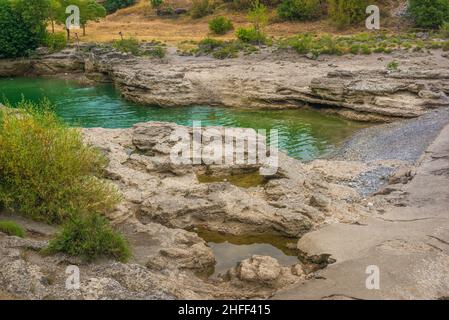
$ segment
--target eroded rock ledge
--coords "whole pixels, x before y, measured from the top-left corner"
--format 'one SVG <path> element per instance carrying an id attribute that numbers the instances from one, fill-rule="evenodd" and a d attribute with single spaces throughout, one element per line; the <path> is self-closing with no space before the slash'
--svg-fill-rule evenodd
<path id="1" fill-rule="evenodd" d="M 312 61 L 295 54 L 273 52 L 222 61 L 203 57 L 182 57 L 171 53 L 164 60 L 136 57 L 124 54 L 105 46 L 84 45 L 79 50 L 67 49 L 61 52 L 28 60 L 0 60 L 0 76 L 35 75 L 55 75 L 78 73 L 93 81 L 112 81 L 127 99 L 143 104 L 164 106 L 211 105 L 251 108 L 282 108 L 304 106 L 319 106 L 348 118 L 369 121 L 388 121 L 392 119 L 416 117 L 431 109 L 449 105 L 449 84 L 448 59 L 443 57 L 439 50 L 428 53 L 396 53 L 389 55 L 326 57 L 318 61 Z M 394 59 L 400 62 L 400 70 L 393 72 L 387 71 L 385 64 Z"/>
<path id="2" fill-rule="evenodd" d="M 217 279 L 207 279 L 195 275 L 213 267 L 215 259 L 211 250 L 197 234 L 184 230 L 194 226 L 235 234 L 262 233 L 289 235 L 293 240 L 324 224 L 339 221 L 354 223 L 371 209 L 355 189 L 343 185 L 356 175 L 377 166 L 354 162 L 319 160 L 306 164 L 281 154 L 279 171 L 264 184 L 243 189 L 225 181 L 201 183 L 196 175 L 205 171 L 204 165 L 173 165 L 169 158 L 172 142 L 169 135 L 178 127 L 175 123 L 139 123 L 129 129 L 84 129 L 85 140 L 101 149 L 111 159 L 107 169 L 107 178 L 118 187 L 124 196 L 123 202 L 109 218 L 125 235 L 132 245 L 133 260 L 127 264 L 105 261 L 89 264 L 62 255 L 42 257 L 35 251 L 45 246 L 52 231 L 28 221 L 21 221 L 35 236 L 24 240 L 0 234 L 0 283 L 8 294 L 24 298 L 83 298 L 132 299 L 267 298 L 277 291 L 312 276 L 315 270 L 326 265 L 328 256 L 310 257 L 310 266 L 301 265 L 282 266 L 272 257 L 255 256 L 242 262 Z M 65 267 L 70 264 L 80 265 L 82 273 L 82 289 L 71 291 L 65 289 Z M 206 170 L 210 174 L 257 172 L 259 166 L 241 166 L 211 166 Z"/>

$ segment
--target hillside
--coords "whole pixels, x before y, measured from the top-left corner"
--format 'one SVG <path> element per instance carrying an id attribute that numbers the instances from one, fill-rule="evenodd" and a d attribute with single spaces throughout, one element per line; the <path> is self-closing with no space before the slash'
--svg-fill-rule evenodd
<path id="1" fill-rule="evenodd" d="M 97 41 L 104 42 L 119 38 L 120 31 L 126 36 L 136 37 L 140 40 L 149 40 L 156 39 L 168 42 L 178 42 L 186 40 L 199 40 L 209 35 L 208 22 L 215 16 L 223 15 L 232 20 L 235 28 L 248 25 L 245 10 L 236 11 L 231 8 L 231 4 L 227 3 L 218 4 L 214 14 L 198 19 L 194 19 L 188 14 L 171 17 L 158 17 L 148 0 L 139 0 L 137 4 L 131 7 L 120 10 L 97 23 L 92 23 L 88 25 L 86 36 L 81 38 L 82 41 Z M 339 30 L 330 24 L 326 17 L 318 21 L 299 22 L 281 21 L 277 16 L 275 8 L 270 8 L 270 22 L 266 29 L 267 34 L 274 37 L 280 37 L 289 36 L 303 32 L 332 33 L 342 33 L 349 34 L 365 30 L 364 25 L 343 30 Z M 391 30 L 396 30 L 405 26 L 401 19 L 394 16 L 404 8 L 404 0 L 385 0 L 376 1 L 381 8 L 381 12 L 384 17 L 382 21 L 382 28 L 387 28 Z M 190 9 L 192 0 L 170 0 L 169 4 L 174 8 L 181 8 Z M 233 32 L 219 38 L 226 39 L 234 38 Z"/>

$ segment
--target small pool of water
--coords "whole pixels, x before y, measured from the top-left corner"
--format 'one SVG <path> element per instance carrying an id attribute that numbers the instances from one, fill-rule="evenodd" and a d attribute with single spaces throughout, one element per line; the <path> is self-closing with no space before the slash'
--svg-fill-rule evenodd
<path id="1" fill-rule="evenodd" d="M 218 126 L 239 127 L 270 130 L 276 128 L 279 132 L 279 146 L 291 156 L 305 160 L 310 160 L 325 155 L 334 150 L 343 141 L 365 125 L 357 122 L 342 119 L 338 117 L 327 115 L 311 110 L 298 109 L 280 110 L 259 110 L 237 109 L 203 106 L 196 106 L 169 108 L 164 108 L 152 106 L 142 106 L 124 100 L 111 84 L 101 84 L 93 86 L 83 86 L 74 81 L 49 78 L 0 78 L 0 102 L 8 101 L 13 105 L 23 98 L 37 102 L 47 97 L 55 106 L 57 114 L 71 125 L 86 127 L 125 128 L 139 122 L 154 121 L 174 122 L 183 125 L 191 125 L 193 121 L 202 121 L 203 126 L 211 125 Z"/>
<path id="2" fill-rule="evenodd" d="M 235 266 L 241 261 L 251 257 L 253 255 L 257 255 L 270 256 L 278 260 L 279 263 L 284 266 L 290 266 L 299 263 L 298 252 L 295 248 L 297 239 L 278 236 L 260 234 L 258 235 L 246 235 L 242 236 L 228 235 L 198 227 L 190 231 L 196 232 L 201 238 L 205 240 L 213 252 L 216 260 L 216 264 L 214 270 L 210 270 L 207 276 L 215 277 L 226 272 L 226 271 Z"/>

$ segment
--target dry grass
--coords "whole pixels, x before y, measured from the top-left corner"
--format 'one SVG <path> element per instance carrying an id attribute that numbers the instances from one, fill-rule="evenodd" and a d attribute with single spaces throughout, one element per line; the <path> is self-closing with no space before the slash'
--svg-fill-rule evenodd
<path id="1" fill-rule="evenodd" d="M 199 19 L 193 19 L 188 15 L 183 15 L 171 18 L 167 17 L 158 17 L 150 4 L 150 0 L 140 0 L 137 4 L 131 7 L 120 10 L 97 23 L 89 23 L 86 36 L 82 36 L 78 33 L 82 42 L 108 42 L 120 38 L 119 31 L 126 37 L 132 37 L 142 40 L 157 40 L 176 45 L 187 40 L 198 41 L 210 35 L 208 23 L 214 16 L 223 15 L 232 20 L 235 29 L 249 25 L 246 18 L 247 12 L 238 12 L 229 10 L 223 5 L 212 15 Z M 277 18 L 276 9 L 271 9 L 270 14 L 270 23 L 265 30 L 268 35 L 277 38 L 291 36 L 306 32 L 341 34 L 351 34 L 367 31 L 363 26 L 350 28 L 342 31 L 335 28 L 325 19 L 312 22 L 282 22 Z M 409 27 L 403 20 L 391 17 L 382 19 L 382 28 L 392 31 L 403 31 Z M 383 12 L 393 13 L 402 0 L 384 0 L 379 2 Z M 168 0 L 173 8 L 190 8 L 192 0 Z M 235 39 L 234 32 L 230 32 L 225 35 L 215 37 L 225 40 Z"/>
<path id="2" fill-rule="evenodd" d="M 84 42 L 92 41 L 103 42 L 108 42 L 119 38 L 119 32 L 122 32 L 125 37 L 134 37 L 140 40 L 151 40 L 155 39 L 174 44 L 187 40 L 199 41 L 210 34 L 208 26 L 208 22 L 215 16 L 224 15 L 232 20 L 235 28 L 249 25 L 246 18 L 246 12 L 241 12 L 229 11 L 225 8 L 221 8 L 213 15 L 198 19 L 192 19 L 188 14 L 173 18 L 157 17 L 148 0 L 140 0 L 139 3 L 131 7 L 120 10 L 114 14 L 108 16 L 100 22 L 89 24 L 87 28 L 87 36 L 80 36 L 80 40 Z M 276 13 L 274 9 L 270 13 L 271 24 L 266 27 L 266 32 L 269 36 L 278 37 L 285 37 L 305 32 L 344 34 L 350 34 L 363 31 L 363 27 L 348 29 L 343 32 L 336 29 L 325 20 L 313 22 L 283 22 L 277 21 Z M 188 8 L 191 2 L 190 0 L 171 0 L 172 7 L 181 7 Z M 222 39 L 235 39 L 234 33 L 231 32 L 218 38 Z"/>

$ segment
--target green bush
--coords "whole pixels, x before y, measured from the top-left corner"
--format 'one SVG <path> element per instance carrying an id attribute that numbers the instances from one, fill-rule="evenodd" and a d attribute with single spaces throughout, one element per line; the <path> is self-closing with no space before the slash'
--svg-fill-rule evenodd
<path id="1" fill-rule="evenodd" d="M 108 14 L 113 13 L 118 10 L 124 8 L 131 6 L 134 4 L 135 4 L 136 0 L 105 0 L 102 4 L 106 9 L 108 13 Z"/>
<path id="2" fill-rule="evenodd" d="M 102 179 L 107 160 L 96 148 L 84 145 L 80 130 L 67 127 L 52 111 L 50 104 L 46 102 L 37 105 L 23 101 L 17 105 L 17 109 L 7 108 L 0 108 L 0 205 L 37 220 L 53 223 L 59 223 L 65 220 L 70 212 L 75 210 L 81 212 L 103 212 L 113 209 L 120 200 L 119 194 L 116 188 Z"/>
<path id="3" fill-rule="evenodd" d="M 232 5 L 233 9 L 238 10 L 246 10 L 252 7 L 254 0 L 232 0 Z"/>
<path id="4" fill-rule="evenodd" d="M 136 39 L 132 37 L 131 38 L 125 39 L 115 40 L 113 43 L 113 47 L 118 50 L 125 53 L 130 53 L 134 55 L 139 55 L 141 54 L 140 49 L 140 45 L 139 40 Z"/>
<path id="5" fill-rule="evenodd" d="M 161 7 L 162 3 L 163 5 L 163 0 L 150 0 L 152 7 L 156 9 L 160 7 Z"/>
<path id="6" fill-rule="evenodd" d="M 257 48 L 249 44 L 243 42 L 239 40 L 231 41 L 223 41 L 210 38 L 206 38 L 198 43 L 198 48 L 193 51 L 196 55 L 209 55 L 211 54 L 214 58 L 219 59 L 234 58 L 238 56 L 239 52 L 244 52 L 245 54 L 249 54 L 257 51 Z"/>
<path id="7" fill-rule="evenodd" d="M 225 34 L 229 31 L 233 29 L 233 25 L 231 21 L 222 16 L 220 16 L 212 19 L 209 23 L 209 28 L 213 33 L 221 35 Z"/>
<path id="8" fill-rule="evenodd" d="M 449 21 L 449 0 L 409 0 L 409 13 L 414 22 L 417 27 L 424 28 L 437 28 L 441 26 L 445 21 Z"/>
<path id="9" fill-rule="evenodd" d="M 0 232 L 2 232 L 10 236 L 15 236 L 23 238 L 25 237 L 25 232 L 23 228 L 16 223 L 12 221 L 0 221 Z"/>
<path id="10" fill-rule="evenodd" d="M 0 0 L 0 58 L 18 57 L 27 55 L 41 44 L 46 32 L 46 28 L 45 23 L 49 6 L 47 0 L 36 0 L 32 1 L 24 0 Z"/>
<path id="11" fill-rule="evenodd" d="M 43 41 L 43 45 L 48 48 L 53 52 L 59 51 L 63 49 L 67 46 L 67 42 L 66 35 L 64 32 L 57 32 L 55 33 L 46 33 L 46 35 Z"/>
<path id="12" fill-rule="evenodd" d="M 390 62 L 389 62 L 386 67 L 388 71 L 393 72 L 393 71 L 397 71 L 399 67 L 399 62 L 395 60 L 394 60 Z"/>
<path id="13" fill-rule="evenodd" d="M 99 214 L 74 214 L 71 218 L 64 223 L 61 230 L 54 239 L 50 241 L 49 246 L 44 251 L 45 253 L 52 254 L 60 252 L 71 256 L 80 257 L 89 260 L 101 257 L 107 257 L 116 259 L 125 262 L 130 258 L 131 254 L 128 242 L 124 238 L 123 236 L 113 230 L 107 220 Z"/>
<path id="14" fill-rule="evenodd" d="M 237 29 L 236 33 L 236 37 L 240 40 L 246 43 L 255 44 L 265 44 L 267 41 L 266 36 L 260 31 L 256 30 L 256 28 L 252 27 L 248 28 L 241 28 Z"/>
<path id="15" fill-rule="evenodd" d="M 444 22 L 440 27 L 440 36 L 444 38 L 449 38 L 449 22 Z"/>
<path id="16" fill-rule="evenodd" d="M 301 20 L 299 21 L 311 20 L 319 18 L 321 14 L 321 4 L 319 0 L 283 0 L 279 6 L 277 10 L 279 17 L 285 20 Z"/>
<path id="17" fill-rule="evenodd" d="M 366 14 L 365 12 L 368 5 L 368 0 L 328 0 L 328 13 L 330 18 L 334 24 L 341 28 L 349 26 L 358 23 L 364 19 Z"/>
<path id="18" fill-rule="evenodd" d="M 211 38 L 208 37 L 200 41 L 198 44 L 199 49 L 207 53 L 209 53 L 213 51 L 213 50 L 222 46 L 223 46 L 224 42 L 220 40 L 218 40 Z"/>
<path id="19" fill-rule="evenodd" d="M 192 17 L 196 19 L 199 18 L 204 17 L 212 13 L 213 12 L 213 8 L 211 2 L 210 4 L 210 0 L 193 0 L 192 5 L 190 10 L 191 14 Z"/>
<path id="20" fill-rule="evenodd" d="M 447 41 L 443 43 L 442 48 L 444 52 L 449 51 L 449 41 Z"/>
<path id="21" fill-rule="evenodd" d="M 164 47 L 160 46 L 154 46 L 153 48 L 147 49 L 144 55 L 146 55 L 157 58 L 161 58 L 165 57 L 166 53 L 166 49 Z"/>

